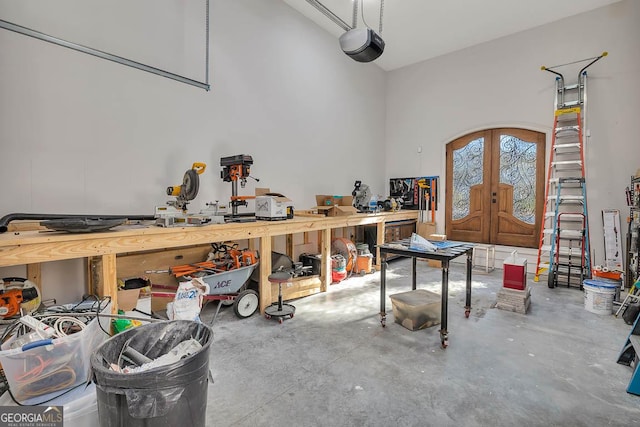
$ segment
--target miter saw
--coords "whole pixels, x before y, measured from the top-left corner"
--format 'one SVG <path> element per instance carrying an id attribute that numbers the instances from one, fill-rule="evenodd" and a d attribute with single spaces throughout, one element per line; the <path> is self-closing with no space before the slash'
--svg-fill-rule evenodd
<path id="1" fill-rule="evenodd" d="M 360 212 L 370 212 L 370 204 L 372 196 L 371 191 L 368 185 L 364 184 L 360 180 L 356 180 L 354 186 L 354 190 L 352 191 L 353 201 L 353 206 Z"/>
<path id="2" fill-rule="evenodd" d="M 182 185 L 168 187 L 166 191 L 167 195 L 176 197 L 176 199 L 167 202 L 167 206 L 157 207 L 155 211 L 156 224 L 165 227 L 177 226 L 200 225 L 211 223 L 224 223 L 224 215 L 227 213 L 226 206 L 222 205 L 217 202 L 213 203 L 207 203 L 207 208 L 203 210 L 198 214 L 188 214 L 187 209 L 188 203 L 193 200 L 197 196 L 199 188 L 199 175 L 205 171 L 206 164 L 195 162 L 190 169 L 185 172 Z"/>

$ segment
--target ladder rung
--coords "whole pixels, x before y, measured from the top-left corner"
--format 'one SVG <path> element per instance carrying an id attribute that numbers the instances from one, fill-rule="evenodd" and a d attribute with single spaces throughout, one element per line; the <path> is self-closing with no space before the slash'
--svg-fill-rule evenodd
<path id="1" fill-rule="evenodd" d="M 579 126 L 577 125 L 571 125 L 569 126 L 564 126 L 556 127 L 555 131 L 556 133 L 563 132 L 571 131 L 576 132 L 579 130 Z"/>
<path id="2" fill-rule="evenodd" d="M 559 178 L 562 184 L 581 184 L 585 182 L 585 181 L 584 177 L 561 177 L 563 178 Z"/>
<path id="3" fill-rule="evenodd" d="M 562 90 L 566 90 L 564 91 L 571 90 L 576 90 L 579 86 L 580 88 L 582 86 L 577 83 L 574 83 L 576 84 L 567 85 L 557 91 L 559 92 Z"/>
<path id="4" fill-rule="evenodd" d="M 560 237 L 563 238 L 581 238 L 583 234 L 583 230 L 568 230 L 564 229 L 566 230 L 560 230 Z M 544 234 L 553 235 L 553 229 L 544 229 L 543 232 Z"/>
<path id="5" fill-rule="evenodd" d="M 576 101 L 569 101 L 562 104 L 562 109 L 568 107 L 577 106 L 582 104 L 582 102 L 578 100 L 574 100 Z"/>
<path id="6" fill-rule="evenodd" d="M 559 250 L 559 254 L 562 255 L 577 255 L 582 253 L 582 250 L 578 251 L 576 250 L 580 248 L 572 248 L 562 247 L 558 248 L 556 245 L 556 250 Z M 548 254 L 551 249 L 551 245 L 543 245 L 542 247 L 542 251 L 547 253 Z M 571 249 L 575 249 L 576 251 L 577 252 L 572 252 Z"/>
<path id="7" fill-rule="evenodd" d="M 555 144 L 554 149 L 558 149 L 575 148 L 580 148 L 581 146 L 582 145 L 578 142 L 573 142 L 575 143 L 569 143 Z"/>
<path id="8" fill-rule="evenodd" d="M 560 195 L 560 200 L 561 202 L 566 201 L 564 202 L 573 201 L 579 201 L 581 202 L 584 198 L 583 196 L 579 195 Z M 557 199 L 557 195 L 549 195 L 548 198 L 550 200 L 555 200 Z"/>
<path id="9" fill-rule="evenodd" d="M 581 214 L 577 214 L 563 213 L 561 220 L 581 222 L 583 219 L 583 215 Z M 554 217 L 555 217 L 556 213 L 552 211 L 550 211 L 545 213 L 545 217 L 549 218 Z"/>
<path id="10" fill-rule="evenodd" d="M 568 160 L 564 161 L 558 161 L 552 162 L 552 166 L 563 166 L 576 165 L 580 166 L 582 163 L 582 161 L 580 160 Z"/>

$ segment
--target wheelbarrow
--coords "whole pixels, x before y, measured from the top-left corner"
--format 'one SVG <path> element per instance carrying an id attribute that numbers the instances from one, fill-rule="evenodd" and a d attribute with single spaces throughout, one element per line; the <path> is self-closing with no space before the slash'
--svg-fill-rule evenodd
<path id="1" fill-rule="evenodd" d="M 239 318 L 247 318 L 254 314 L 259 306 L 259 297 L 257 292 L 251 289 L 242 289 L 259 263 L 257 259 L 253 264 L 229 270 L 218 270 L 211 261 L 189 265 L 191 269 L 184 266 L 173 267 L 170 271 L 177 277 L 191 278 L 198 277 L 208 284 L 210 289 L 203 297 L 206 302 L 213 301 L 220 301 L 213 318 L 209 324 L 213 324 L 218 314 L 223 302 L 231 301 L 235 315 Z M 174 292 L 152 290 L 152 296 L 174 298 L 175 294 L 175 288 L 163 285 L 152 285 L 157 289 L 173 289 Z"/>

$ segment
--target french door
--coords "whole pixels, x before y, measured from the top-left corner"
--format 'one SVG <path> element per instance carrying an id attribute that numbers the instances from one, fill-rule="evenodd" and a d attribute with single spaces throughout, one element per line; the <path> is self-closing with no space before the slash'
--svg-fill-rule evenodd
<path id="1" fill-rule="evenodd" d="M 545 148 L 545 134 L 524 129 L 500 128 L 471 133 L 447 144 L 446 157 L 446 235 L 452 240 L 537 248 L 544 206 Z"/>

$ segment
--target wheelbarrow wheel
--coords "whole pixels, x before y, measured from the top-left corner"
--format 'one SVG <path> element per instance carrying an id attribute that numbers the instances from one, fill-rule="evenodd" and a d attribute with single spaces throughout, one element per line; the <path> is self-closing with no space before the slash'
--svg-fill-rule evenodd
<path id="1" fill-rule="evenodd" d="M 243 291 L 239 293 L 234 302 L 233 307 L 235 315 L 241 319 L 249 317 L 255 313 L 258 308 L 259 304 L 259 297 L 257 292 L 253 290 L 249 289 Z"/>

